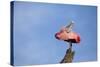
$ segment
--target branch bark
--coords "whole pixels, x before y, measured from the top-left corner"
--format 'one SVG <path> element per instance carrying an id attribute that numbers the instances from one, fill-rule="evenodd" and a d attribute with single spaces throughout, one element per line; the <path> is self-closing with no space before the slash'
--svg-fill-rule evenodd
<path id="1" fill-rule="evenodd" d="M 64 57 L 60 63 L 71 63 L 72 62 L 74 57 L 75 51 L 72 51 L 72 43 L 68 43 L 70 44 L 69 49 L 68 48 Z"/>

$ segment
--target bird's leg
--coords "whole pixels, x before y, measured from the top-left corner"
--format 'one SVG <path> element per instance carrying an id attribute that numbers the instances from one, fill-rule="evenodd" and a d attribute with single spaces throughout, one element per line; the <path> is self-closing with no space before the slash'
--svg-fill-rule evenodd
<path id="1" fill-rule="evenodd" d="M 72 49 L 72 42 L 69 42 L 69 48 Z"/>
<path id="2" fill-rule="evenodd" d="M 72 53 L 72 42 L 69 42 L 69 48 L 67 50 L 68 53 Z"/>

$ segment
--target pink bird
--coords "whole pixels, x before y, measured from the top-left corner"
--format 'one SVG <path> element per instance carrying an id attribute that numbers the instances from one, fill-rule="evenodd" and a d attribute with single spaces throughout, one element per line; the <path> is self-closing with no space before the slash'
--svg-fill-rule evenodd
<path id="1" fill-rule="evenodd" d="M 61 29 L 59 33 L 58 31 L 55 35 L 56 39 L 65 41 L 73 43 L 80 43 L 80 36 L 76 33 L 71 31 L 72 29 L 73 22 L 72 24 L 72 21 L 69 25 Z"/>

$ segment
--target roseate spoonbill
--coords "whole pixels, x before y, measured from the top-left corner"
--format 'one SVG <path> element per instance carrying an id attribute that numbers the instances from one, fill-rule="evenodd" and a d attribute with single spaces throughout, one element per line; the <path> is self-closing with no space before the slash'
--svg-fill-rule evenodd
<path id="1" fill-rule="evenodd" d="M 75 43 L 79 43 L 80 41 L 80 36 L 76 33 L 71 31 L 72 29 L 73 23 L 72 21 L 69 25 L 61 29 L 60 31 L 55 34 L 56 39 L 61 40 L 68 42 Z"/>

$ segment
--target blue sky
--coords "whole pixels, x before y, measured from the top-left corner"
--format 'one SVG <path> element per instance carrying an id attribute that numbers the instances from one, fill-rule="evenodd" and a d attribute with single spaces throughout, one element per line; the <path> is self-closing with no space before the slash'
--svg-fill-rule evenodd
<path id="1" fill-rule="evenodd" d="M 33 65 L 48 64 L 52 64 L 59 63 L 63 58 L 65 54 L 67 47 L 68 49 L 68 44 L 63 41 L 60 41 L 55 38 L 55 33 L 59 31 L 61 28 L 62 27 L 69 23 L 70 20 L 72 20 L 75 22 L 73 30 L 79 34 L 81 38 L 81 42 L 78 44 L 73 44 L 73 49 L 75 52 L 75 54 L 73 62 L 77 62 L 92 61 L 96 61 L 97 59 L 97 7 L 95 6 L 87 6 L 77 5 L 59 4 L 42 3 L 30 2 L 20 2 L 16 1 L 18 2 L 14 2 L 14 40 L 14 65 Z"/>

